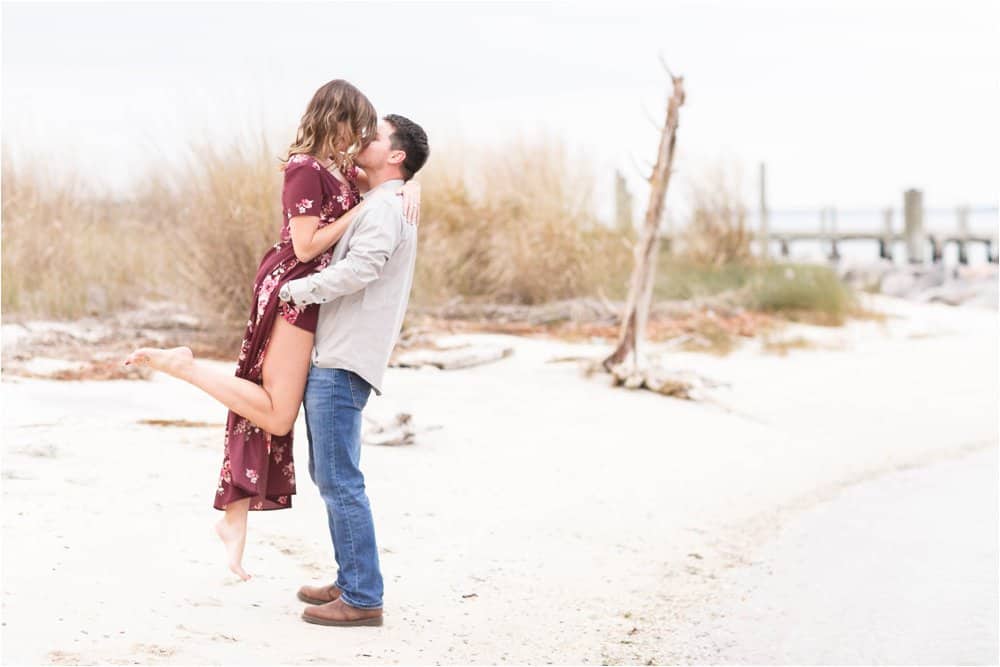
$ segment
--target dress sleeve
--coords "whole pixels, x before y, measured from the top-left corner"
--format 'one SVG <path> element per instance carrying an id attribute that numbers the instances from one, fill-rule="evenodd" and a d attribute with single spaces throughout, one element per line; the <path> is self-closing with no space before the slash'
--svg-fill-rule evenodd
<path id="1" fill-rule="evenodd" d="M 294 155 L 289 160 L 284 173 L 284 183 L 282 197 L 283 207 L 287 221 L 296 216 L 319 216 L 322 205 L 322 184 L 320 172 L 321 166 L 310 156 Z"/>

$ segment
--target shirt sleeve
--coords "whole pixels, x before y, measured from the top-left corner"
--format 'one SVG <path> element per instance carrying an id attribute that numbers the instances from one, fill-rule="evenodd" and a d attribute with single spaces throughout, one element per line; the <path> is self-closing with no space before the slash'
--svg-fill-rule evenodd
<path id="1" fill-rule="evenodd" d="M 340 260 L 320 271 L 286 283 L 288 294 L 296 305 L 305 305 L 315 303 L 326 303 L 334 299 L 359 291 L 379 277 L 386 262 L 398 245 L 400 232 L 396 212 L 390 202 L 382 200 L 363 212 L 355 223 L 356 227 L 348 242 L 347 254 Z"/>
<path id="2" fill-rule="evenodd" d="M 319 163 L 309 156 L 301 155 L 293 155 L 289 160 L 284 173 L 284 183 L 282 195 L 282 203 L 287 221 L 296 216 L 304 215 L 309 216 L 319 216 L 322 205 L 322 184 Z"/>

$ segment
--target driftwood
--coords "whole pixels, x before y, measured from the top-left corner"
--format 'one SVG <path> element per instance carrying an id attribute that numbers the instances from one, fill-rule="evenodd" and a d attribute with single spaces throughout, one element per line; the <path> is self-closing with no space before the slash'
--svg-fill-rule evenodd
<path id="1" fill-rule="evenodd" d="M 623 386 L 629 389 L 646 389 L 665 395 L 688 400 L 716 402 L 708 390 L 731 385 L 707 377 L 689 370 L 668 369 L 655 364 L 647 364 L 630 374 L 623 373 L 612 373 L 613 386 Z M 603 361 L 592 361 L 583 367 L 586 375 L 605 372 Z M 620 365 L 617 369 L 624 369 Z"/>
<path id="2" fill-rule="evenodd" d="M 649 180 L 650 190 L 643 229 L 638 243 L 635 248 L 635 266 L 632 274 L 626 306 L 623 314 L 617 347 L 602 363 L 605 369 L 622 378 L 631 376 L 642 368 L 640 355 L 645 328 L 650 308 L 659 240 L 658 233 L 671 172 L 676 140 L 679 110 L 684 101 L 683 77 L 676 77 L 667 69 L 672 81 L 673 92 L 667 103 L 666 122 L 662 128 L 656 162 Z"/>
<path id="3" fill-rule="evenodd" d="M 656 162 L 649 179 L 650 189 L 643 229 L 635 250 L 635 263 L 626 304 L 622 318 L 617 347 L 601 364 L 602 368 L 611 373 L 617 385 L 635 388 L 644 387 L 667 395 L 692 398 L 697 394 L 698 384 L 695 377 L 686 377 L 682 374 L 672 374 L 664 369 L 649 364 L 643 357 L 644 338 L 650 310 L 659 244 L 659 228 L 671 173 L 676 141 L 676 132 L 679 122 L 679 109 L 685 99 L 682 77 L 674 76 L 664 62 L 665 68 L 672 81 L 672 93 L 667 103 L 666 120 L 662 128 Z"/>
<path id="4" fill-rule="evenodd" d="M 473 367 L 501 360 L 512 355 L 515 350 L 511 347 L 485 347 L 464 346 L 455 348 L 439 349 L 418 349 L 407 351 L 397 355 L 391 365 L 395 367 L 414 368 L 433 366 L 443 370 L 449 370 Z"/>
<path id="5" fill-rule="evenodd" d="M 381 423 L 376 419 L 367 415 L 362 415 L 369 426 L 363 430 L 362 438 L 363 444 L 390 446 L 415 444 L 418 432 L 425 432 L 441 428 L 440 424 L 422 429 L 416 429 L 413 422 L 413 416 L 408 413 L 397 413 L 390 423 Z"/>
<path id="6" fill-rule="evenodd" d="M 537 326 L 557 323 L 566 321 L 570 322 L 617 321 L 620 315 L 620 304 L 616 304 L 605 299 L 585 298 L 574 298 L 542 304 L 532 305 L 484 303 L 469 303 L 456 299 L 437 307 L 419 310 L 420 314 L 424 314 L 443 319 L 470 320 L 486 320 L 499 323 L 517 322 Z"/>

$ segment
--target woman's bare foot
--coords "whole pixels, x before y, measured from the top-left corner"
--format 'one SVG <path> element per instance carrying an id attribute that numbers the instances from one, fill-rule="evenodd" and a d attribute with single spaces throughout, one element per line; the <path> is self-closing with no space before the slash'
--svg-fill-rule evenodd
<path id="1" fill-rule="evenodd" d="M 216 533 L 225 545 L 228 557 L 229 569 L 246 581 L 252 577 L 243 569 L 241 562 L 245 544 L 246 534 L 246 525 L 231 524 L 224 517 L 215 524 Z"/>
<path id="2" fill-rule="evenodd" d="M 183 377 L 184 372 L 193 364 L 193 353 L 189 347 L 183 346 L 168 349 L 152 348 L 139 348 L 129 355 L 124 361 L 124 365 L 144 365 L 177 377 Z"/>

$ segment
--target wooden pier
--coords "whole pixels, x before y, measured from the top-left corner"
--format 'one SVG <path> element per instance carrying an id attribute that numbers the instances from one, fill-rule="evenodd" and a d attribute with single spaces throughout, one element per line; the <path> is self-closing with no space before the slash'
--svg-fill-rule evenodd
<path id="1" fill-rule="evenodd" d="M 959 264 L 969 264 L 968 247 L 977 244 L 985 245 L 985 256 L 990 263 L 998 263 L 998 234 L 995 228 L 991 233 L 971 233 L 969 229 L 970 206 L 955 207 L 955 228 L 946 232 L 925 230 L 924 222 L 923 191 L 912 189 L 903 192 L 903 230 L 895 231 L 893 223 L 893 211 L 891 207 L 881 210 L 882 223 L 881 230 L 839 229 L 837 208 L 828 206 L 818 210 L 818 228 L 813 231 L 774 231 L 771 222 L 773 212 L 769 210 L 765 195 L 765 169 L 762 163 L 760 169 L 759 228 L 749 233 L 753 243 L 757 244 L 760 256 L 767 258 L 770 254 L 772 244 L 778 244 L 781 257 L 790 257 L 790 246 L 794 243 L 804 241 L 820 243 L 829 259 L 835 261 L 841 258 L 839 244 L 848 241 L 869 241 L 878 244 L 880 258 L 892 260 L 896 244 L 901 243 L 905 250 L 905 257 L 909 263 L 923 264 L 927 259 L 934 263 L 942 262 L 947 245 L 956 244 Z M 666 249 L 675 247 L 674 242 L 678 234 L 669 228 L 659 235 Z"/>
<path id="2" fill-rule="evenodd" d="M 902 242 L 909 247 L 915 238 L 902 233 L 896 233 L 887 235 L 861 231 L 846 231 L 827 235 L 805 232 L 783 233 L 771 233 L 768 238 L 768 243 L 775 242 L 779 243 L 781 257 L 788 257 L 790 244 L 799 241 L 815 241 L 829 243 L 828 258 L 835 261 L 840 258 L 838 243 L 845 241 L 870 241 L 878 243 L 880 258 L 893 259 L 892 249 L 895 243 Z M 986 255 L 991 263 L 998 263 L 997 246 L 998 240 L 996 236 L 960 236 L 955 234 L 941 235 L 929 233 L 922 238 L 931 246 L 931 262 L 939 262 L 943 257 L 945 246 L 952 243 L 958 246 L 958 256 L 960 264 L 968 264 L 967 247 L 972 244 L 983 244 L 986 248 Z M 753 238 L 759 242 L 763 239 L 760 235 L 754 233 Z M 924 261 L 911 258 L 911 262 Z"/>
<path id="3" fill-rule="evenodd" d="M 807 232 L 772 232 L 766 235 L 756 232 L 750 234 L 755 243 L 765 242 L 769 247 L 773 242 L 779 246 L 781 257 L 788 258 L 790 254 L 790 247 L 794 242 L 809 241 L 827 244 L 827 256 L 832 262 L 841 259 L 838 244 L 845 241 L 870 241 L 878 244 L 880 258 L 893 260 L 893 246 L 900 241 L 909 247 L 914 238 L 903 233 L 880 234 L 867 231 L 839 231 L 835 233 Z M 986 249 L 986 256 L 991 263 L 998 263 L 998 236 L 945 234 L 925 233 L 922 238 L 931 248 L 930 260 L 936 263 L 942 260 L 945 247 L 949 244 L 955 244 L 958 248 L 958 259 L 960 264 L 968 264 L 968 246 L 981 243 Z M 674 235 L 669 233 L 661 234 L 661 240 L 667 248 L 671 247 Z M 910 263 L 924 262 L 923 258 L 918 260 L 908 256 Z"/>

